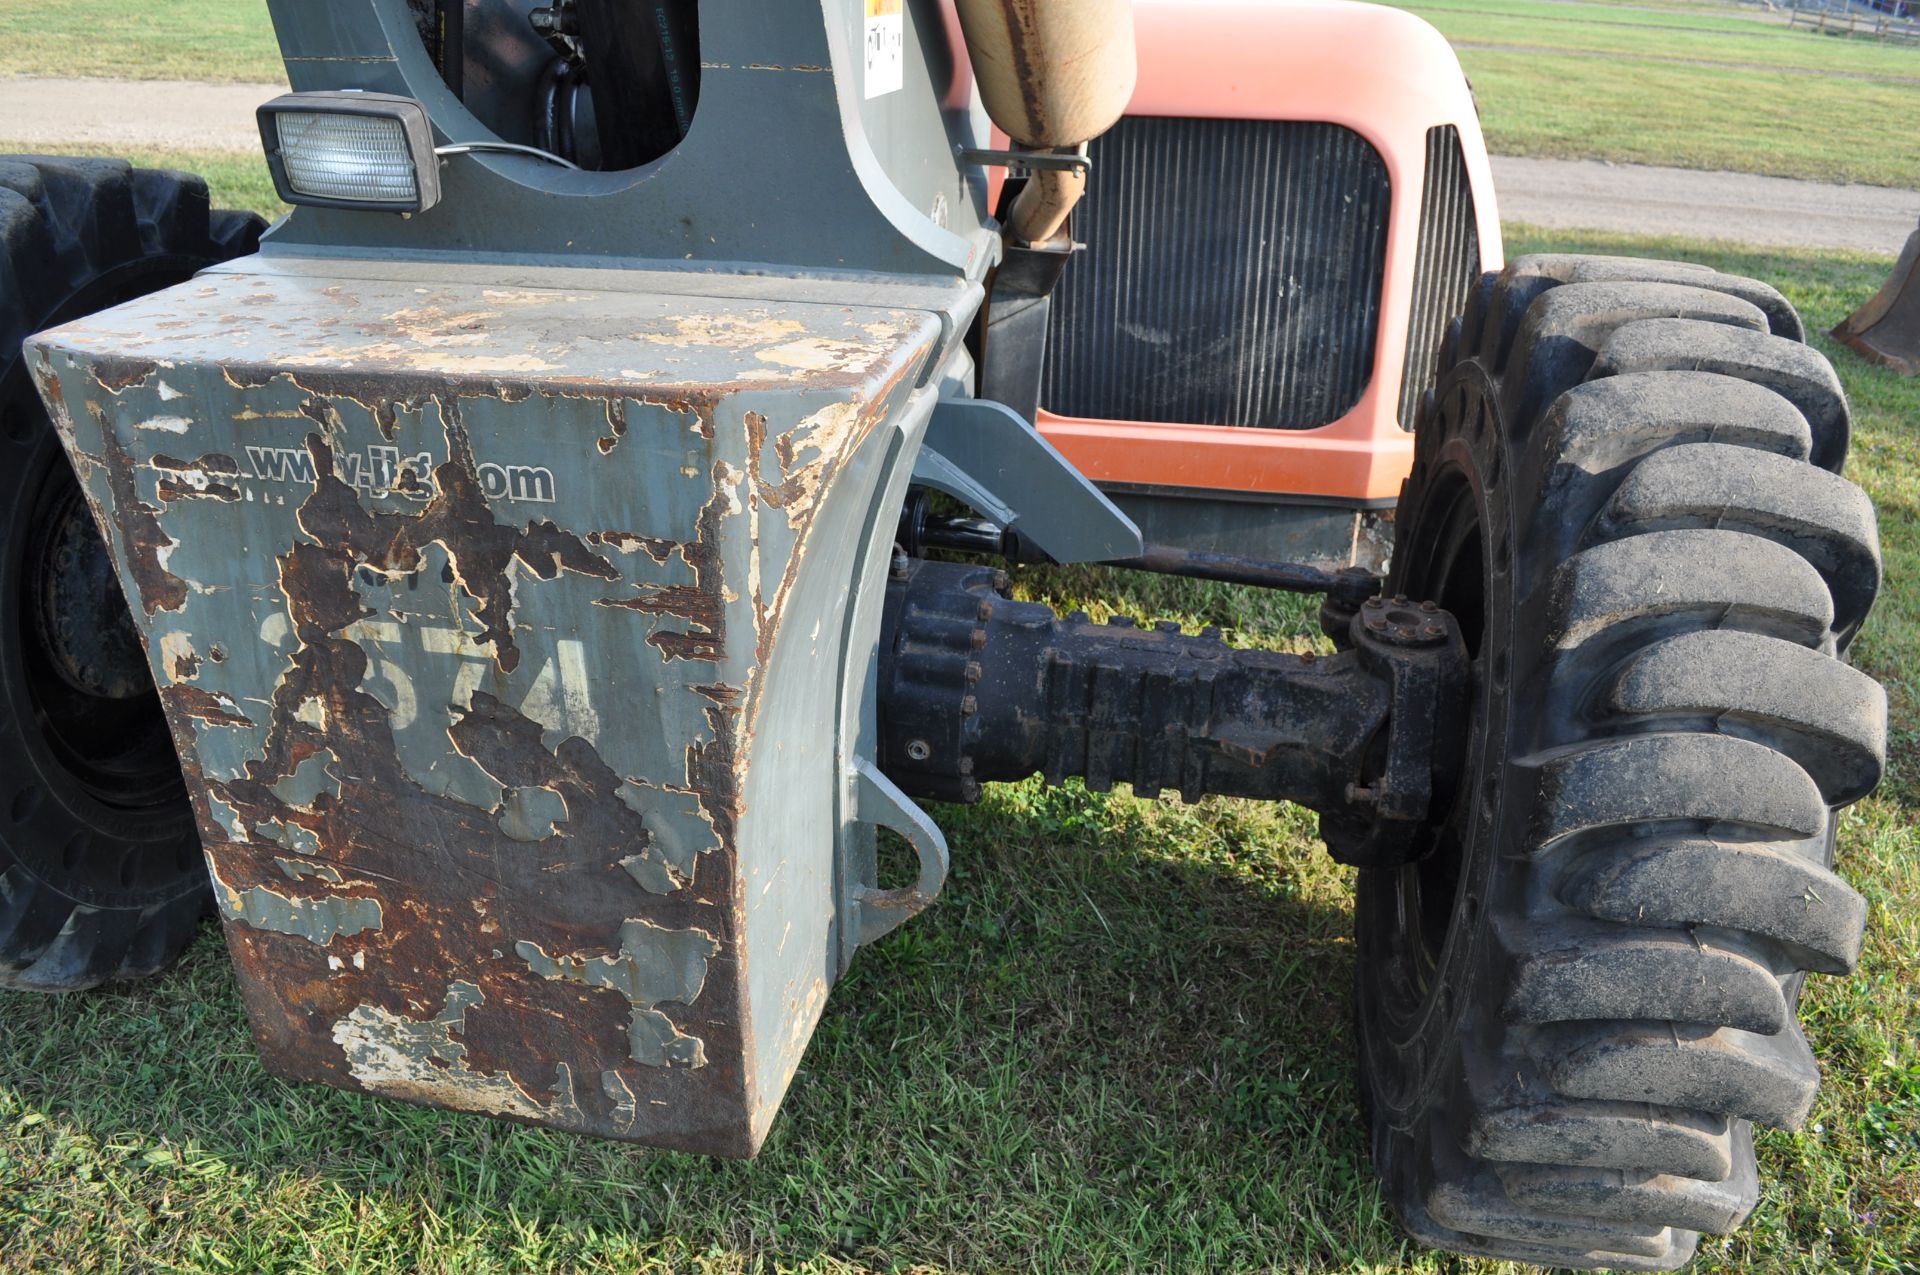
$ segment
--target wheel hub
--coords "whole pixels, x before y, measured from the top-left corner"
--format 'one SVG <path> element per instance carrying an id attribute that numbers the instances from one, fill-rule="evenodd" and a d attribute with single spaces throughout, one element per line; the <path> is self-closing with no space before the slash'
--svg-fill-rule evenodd
<path id="1" fill-rule="evenodd" d="M 37 632 L 52 670 L 76 691 L 104 699 L 131 700 L 147 692 L 151 685 L 140 642 L 123 599 L 106 546 L 77 487 L 68 482 L 69 489 L 29 566 L 25 583 Z"/>

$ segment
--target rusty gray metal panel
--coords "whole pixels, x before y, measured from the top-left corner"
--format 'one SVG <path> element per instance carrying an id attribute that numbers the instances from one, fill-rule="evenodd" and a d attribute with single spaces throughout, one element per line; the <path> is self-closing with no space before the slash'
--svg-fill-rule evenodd
<path id="1" fill-rule="evenodd" d="M 831 728 L 871 675 L 874 517 L 903 482 L 934 391 L 918 388 L 957 317 L 920 310 L 554 288 L 224 272 L 34 338 L 31 362 L 113 550 L 177 739 L 255 1033 L 270 1067 L 292 1077 L 661 1145 L 743 1156 L 759 1145 L 842 959 L 851 731 Z"/>

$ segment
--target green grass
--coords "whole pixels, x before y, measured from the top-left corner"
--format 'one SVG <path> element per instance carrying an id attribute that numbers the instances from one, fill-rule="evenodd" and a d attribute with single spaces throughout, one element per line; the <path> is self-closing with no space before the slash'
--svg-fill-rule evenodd
<path id="1" fill-rule="evenodd" d="M 1383 1215 L 1352 1105 L 1350 874 L 1327 861 L 1299 811 L 1214 800 L 1195 807 L 1026 784 L 998 789 L 978 808 L 940 810 L 954 846 L 954 880 L 936 908 L 863 955 L 834 995 L 767 1150 L 751 1165 L 660 1154 L 275 1081 L 257 1063 L 222 946 L 210 931 L 175 973 L 153 983 L 66 999 L 0 995 L 0 1269 L 290 1272 L 855 1271 L 1494 1271 L 1409 1247 Z M 1843 869 L 1874 905 L 1865 957 L 1854 976 L 1813 980 L 1804 1011 L 1827 1081 L 1807 1130 L 1762 1136 L 1763 1199 L 1739 1236 L 1706 1244 L 1696 1271 L 1894 1271 L 1920 1252 L 1920 715 L 1920 382 L 1902 381 L 1815 337 L 1838 364 L 1857 410 L 1854 474 L 1879 500 L 1890 584 L 1856 651 L 1892 693 L 1895 723 L 1891 780 L 1843 825 Z M 1234 641 L 1302 649 L 1315 640 L 1305 604 L 1258 593 L 1087 570 L 1022 571 L 1021 592 L 1060 605 L 1227 626 Z M 1519 232 L 1510 248 L 1677 253 L 1777 282 L 1821 333 L 1881 282 L 1887 261 Z"/>
<path id="2" fill-rule="evenodd" d="M 263 0 L 0 0 L 0 75 L 93 76 L 135 79 L 174 79 L 222 82 L 279 82 L 285 74 Z"/>
<path id="3" fill-rule="evenodd" d="M 1499 154 L 1649 163 L 1888 186 L 1920 186 L 1920 146 L 1911 145 L 1915 102 L 1920 99 L 1920 48 L 1823 36 L 1712 9 L 1664 10 L 1551 0 L 1410 0 L 1399 5 L 1429 20 L 1454 42 L 1476 92 L 1491 150 Z"/>

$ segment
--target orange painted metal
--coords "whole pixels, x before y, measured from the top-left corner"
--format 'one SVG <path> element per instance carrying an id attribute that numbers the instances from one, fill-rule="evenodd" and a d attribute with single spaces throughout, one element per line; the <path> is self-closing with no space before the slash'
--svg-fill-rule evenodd
<path id="1" fill-rule="evenodd" d="M 1459 131 L 1479 220 L 1482 267 L 1499 269 L 1502 253 L 1491 173 L 1471 93 L 1451 47 L 1429 24 L 1401 10 L 1337 0 L 1136 0 L 1140 79 L 1127 113 L 1138 116 L 1318 121 L 1342 125 L 1364 136 L 1383 157 L 1393 187 L 1375 365 L 1367 390 L 1347 415 L 1318 429 L 1294 430 L 1076 419 L 1041 411 L 1040 431 L 1095 482 L 1375 501 L 1395 499 L 1412 460 L 1412 435 L 1399 426 L 1397 411 L 1410 318 L 1428 129 L 1451 124 Z"/>

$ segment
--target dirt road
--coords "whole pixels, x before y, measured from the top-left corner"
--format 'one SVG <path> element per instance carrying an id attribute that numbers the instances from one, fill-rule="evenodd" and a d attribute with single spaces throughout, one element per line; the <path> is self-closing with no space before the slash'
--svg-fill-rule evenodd
<path id="1" fill-rule="evenodd" d="M 1719 239 L 1764 246 L 1850 249 L 1894 256 L 1920 223 L 1920 192 L 1856 185 L 1834 185 L 1751 175 L 1608 163 L 1495 157 L 1494 166 L 1501 219 L 1554 228 L 1587 229 Z"/>
<path id="2" fill-rule="evenodd" d="M 1497 158 L 1495 168 L 1502 218 L 1546 227 L 1716 238 L 1767 246 L 1852 249 L 1893 256 L 1920 222 L 1920 193 L 1863 186 L 1840 186 L 1747 175 L 1576 161 Z M 79 143 L 131 149 L 255 151 L 259 144 L 253 113 L 257 105 L 285 89 L 273 84 L 216 85 L 147 81 L 0 78 L 0 144 L 46 150 Z"/>
<path id="3" fill-rule="evenodd" d="M 81 143 L 131 149 L 255 151 L 261 146 L 254 113 L 259 105 L 288 90 L 281 84 L 210 84 L 186 82 L 0 77 L 0 142 L 43 150 Z"/>

